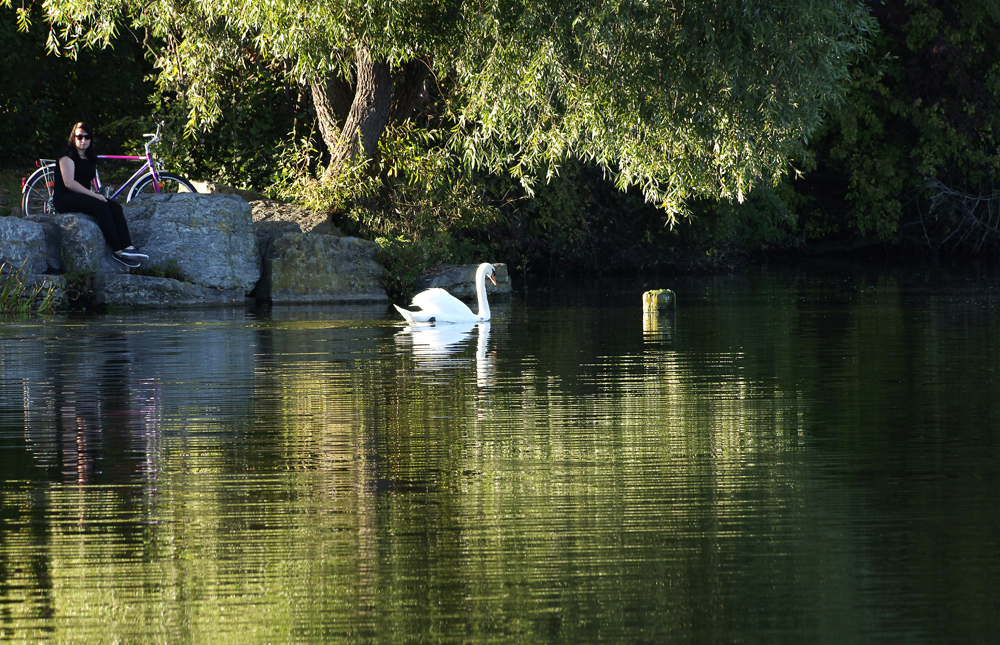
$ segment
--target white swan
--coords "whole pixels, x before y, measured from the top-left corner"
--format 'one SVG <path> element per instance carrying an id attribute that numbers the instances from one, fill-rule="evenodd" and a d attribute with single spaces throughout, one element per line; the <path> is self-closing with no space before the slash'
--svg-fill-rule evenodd
<path id="1" fill-rule="evenodd" d="M 412 306 L 419 308 L 419 311 L 412 311 L 393 305 L 409 323 L 429 322 L 444 323 L 472 322 L 489 321 L 491 316 L 487 298 L 485 281 L 487 277 L 496 285 L 495 270 L 491 264 L 483 263 L 478 266 L 475 279 L 479 313 L 475 313 L 464 303 L 443 289 L 434 287 L 418 293 L 412 300 Z"/>

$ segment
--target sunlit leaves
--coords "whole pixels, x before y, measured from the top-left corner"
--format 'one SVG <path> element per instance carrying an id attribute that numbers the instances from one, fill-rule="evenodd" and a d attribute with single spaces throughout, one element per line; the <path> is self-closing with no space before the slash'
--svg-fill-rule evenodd
<path id="1" fill-rule="evenodd" d="M 280 69 L 298 83 L 333 75 L 351 78 L 355 50 L 362 45 L 374 59 L 397 65 L 419 58 L 433 62 L 433 79 L 447 78 L 443 107 L 457 125 L 449 143 L 467 166 L 514 174 L 529 187 L 536 176 L 551 176 L 567 158 L 597 162 L 621 187 L 636 186 L 672 214 L 683 212 L 685 199 L 696 194 L 742 199 L 759 180 L 771 180 L 785 171 L 787 160 L 817 128 L 828 106 L 841 99 L 849 62 L 861 51 L 872 21 L 859 3 L 839 0 L 759 2 L 748 0 L 617 0 L 574 3 L 553 0 L 190 0 L 45 0 L 50 20 L 64 26 L 61 43 L 106 42 L 120 17 L 154 35 L 162 85 L 183 91 L 190 106 L 192 123 L 212 120 L 220 107 L 215 76 L 254 56 L 281 63 Z"/>
<path id="2" fill-rule="evenodd" d="M 760 178 L 773 178 L 785 170 L 785 160 L 820 123 L 825 108 L 841 97 L 849 60 L 863 49 L 863 38 L 870 25 L 867 13 L 852 3 L 832 3 L 818 7 L 808 3 L 688 2 L 676 5 L 620 2 L 574 7 L 575 15 L 567 15 L 560 4 L 537 3 L 525 8 L 517 22 L 496 21 L 479 6 L 467 5 L 470 22 L 478 20 L 478 29 L 490 34 L 490 49 L 468 49 L 457 62 L 469 120 L 466 135 L 479 141 L 474 148 L 487 151 L 478 161 L 493 169 L 512 168 L 515 175 L 531 179 L 534 168 L 549 167 L 570 156 L 595 161 L 612 173 L 620 186 L 640 186 L 649 198 L 678 213 L 688 195 L 705 194 L 741 199 Z"/>

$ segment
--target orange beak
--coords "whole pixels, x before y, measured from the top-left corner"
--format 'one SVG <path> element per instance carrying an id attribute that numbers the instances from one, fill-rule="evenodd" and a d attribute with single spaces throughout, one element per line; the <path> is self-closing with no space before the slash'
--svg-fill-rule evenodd
<path id="1" fill-rule="evenodd" d="M 490 280 L 496 287 L 497 283 L 496 280 L 494 276 L 494 272 L 492 272 L 488 274 L 489 281 Z"/>

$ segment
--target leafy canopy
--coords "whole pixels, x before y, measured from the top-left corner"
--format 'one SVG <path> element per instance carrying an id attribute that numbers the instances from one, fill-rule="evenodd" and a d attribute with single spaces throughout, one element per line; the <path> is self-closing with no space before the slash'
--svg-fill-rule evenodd
<path id="1" fill-rule="evenodd" d="M 58 26 L 49 43 L 54 50 L 71 51 L 82 44 L 104 46 L 121 27 L 144 29 L 154 43 L 161 85 L 183 91 L 194 122 L 211 121 L 218 112 L 213 76 L 248 61 L 271 60 L 276 71 L 302 83 L 337 76 L 351 80 L 356 49 L 364 46 L 373 58 L 396 66 L 419 58 L 432 66 L 434 90 L 441 92 L 454 127 L 450 142 L 470 167 L 514 174 L 528 184 L 540 172 L 557 173 L 560 163 L 573 158 L 596 162 L 624 189 L 635 185 L 672 215 L 683 212 L 685 200 L 696 194 L 741 199 L 758 180 L 777 180 L 821 122 L 826 110 L 843 99 L 849 65 L 863 50 L 874 23 L 861 3 L 842 0 L 588 0 L 233 0 L 43 0 L 49 22 Z"/>

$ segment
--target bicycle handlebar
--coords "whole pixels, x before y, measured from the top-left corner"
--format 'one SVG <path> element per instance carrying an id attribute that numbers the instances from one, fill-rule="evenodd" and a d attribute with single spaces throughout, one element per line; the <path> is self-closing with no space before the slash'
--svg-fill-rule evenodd
<path id="1" fill-rule="evenodd" d="M 156 133 L 149 133 L 141 135 L 145 138 L 151 139 L 145 143 L 146 152 L 148 157 L 150 153 L 150 147 L 154 144 L 158 143 L 161 139 L 161 134 L 164 123 L 162 121 L 157 124 L 157 129 Z"/>
<path id="2" fill-rule="evenodd" d="M 143 138 L 152 138 L 152 141 L 149 143 L 154 143 L 160 141 L 162 129 L 165 123 L 161 121 L 157 125 L 157 129 L 156 133 L 150 133 L 142 134 Z"/>

